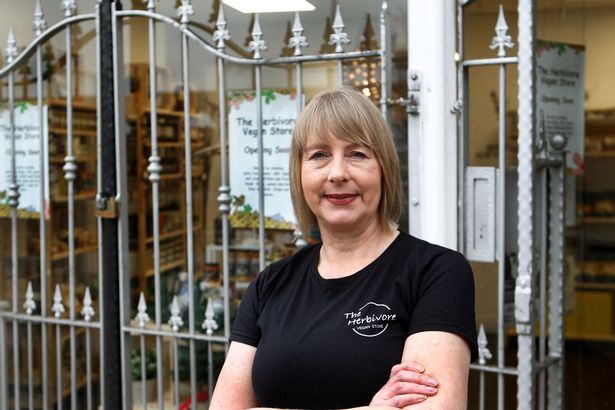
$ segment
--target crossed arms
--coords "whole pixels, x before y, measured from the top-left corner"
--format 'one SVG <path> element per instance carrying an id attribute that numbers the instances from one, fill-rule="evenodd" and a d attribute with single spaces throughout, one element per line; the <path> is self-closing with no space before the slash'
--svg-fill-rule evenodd
<path id="1" fill-rule="evenodd" d="M 470 358 L 470 350 L 466 342 L 460 337 L 452 333 L 437 331 L 427 331 L 414 334 L 406 338 L 401 364 L 394 366 L 388 381 L 376 394 L 369 405 L 361 408 L 373 410 L 406 409 L 412 410 L 427 409 L 466 410 Z M 242 410 L 258 406 L 252 386 L 251 374 L 256 348 L 243 343 L 233 342 L 217 382 L 211 405 L 209 410 Z M 419 364 L 426 366 L 424 372 Z"/>

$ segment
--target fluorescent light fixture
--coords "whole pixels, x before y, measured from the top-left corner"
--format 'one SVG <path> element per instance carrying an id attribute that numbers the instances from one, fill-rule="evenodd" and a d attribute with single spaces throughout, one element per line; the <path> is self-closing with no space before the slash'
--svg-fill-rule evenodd
<path id="1" fill-rule="evenodd" d="M 310 3 L 306 0 L 223 0 L 223 3 L 243 13 L 260 13 L 281 12 L 304 11 L 311 11 L 315 10 L 315 6 Z"/>

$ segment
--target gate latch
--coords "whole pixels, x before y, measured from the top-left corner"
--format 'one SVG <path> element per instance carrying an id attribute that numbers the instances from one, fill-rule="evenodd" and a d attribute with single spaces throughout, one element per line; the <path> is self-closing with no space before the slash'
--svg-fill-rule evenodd
<path id="1" fill-rule="evenodd" d="M 108 219 L 118 219 L 118 203 L 115 197 L 104 197 L 99 194 L 96 198 L 96 209 L 95 216 Z"/>

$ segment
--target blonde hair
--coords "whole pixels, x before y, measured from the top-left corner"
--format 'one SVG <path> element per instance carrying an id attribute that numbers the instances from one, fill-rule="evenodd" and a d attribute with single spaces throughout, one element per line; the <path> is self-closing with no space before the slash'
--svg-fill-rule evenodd
<path id="1" fill-rule="evenodd" d="M 366 146 L 373 151 L 382 171 L 382 179 L 381 196 L 378 210 L 380 222 L 383 228 L 396 229 L 402 207 L 402 193 L 399 161 L 391 131 L 381 113 L 369 99 L 356 90 L 348 87 L 344 87 L 331 91 L 324 91 L 317 94 L 300 114 L 294 128 L 290 152 L 290 185 L 292 202 L 299 226 L 307 236 L 313 228 L 318 228 L 316 217 L 307 204 L 302 187 L 301 176 L 301 161 L 309 139 L 318 143 L 324 142 L 331 137 Z"/>

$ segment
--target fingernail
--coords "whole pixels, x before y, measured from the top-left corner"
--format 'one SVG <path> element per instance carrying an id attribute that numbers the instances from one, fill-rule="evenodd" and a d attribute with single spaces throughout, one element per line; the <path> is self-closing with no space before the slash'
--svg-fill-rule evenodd
<path id="1" fill-rule="evenodd" d="M 413 363 L 414 368 L 418 371 L 421 372 L 422 372 L 426 369 L 423 366 L 417 363 Z"/>
<path id="2" fill-rule="evenodd" d="M 429 378 L 428 381 L 428 383 L 434 386 L 437 386 L 438 385 L 438 381 L 437 380 L 433 378 Z"/>
<path id="3" fill-rule="evenodd" d="M 426 400 L 427 396 L 423 395 L 419 395 L 418 398 L 418 400 L 422 401 Z"/>
<path id="4" fill-rule="evenodd" d="M 426 386 L 425 389 L 427 392 L 432 393 L 436 393 L 438 389 L 434 387 L 428 386 Z"/>

